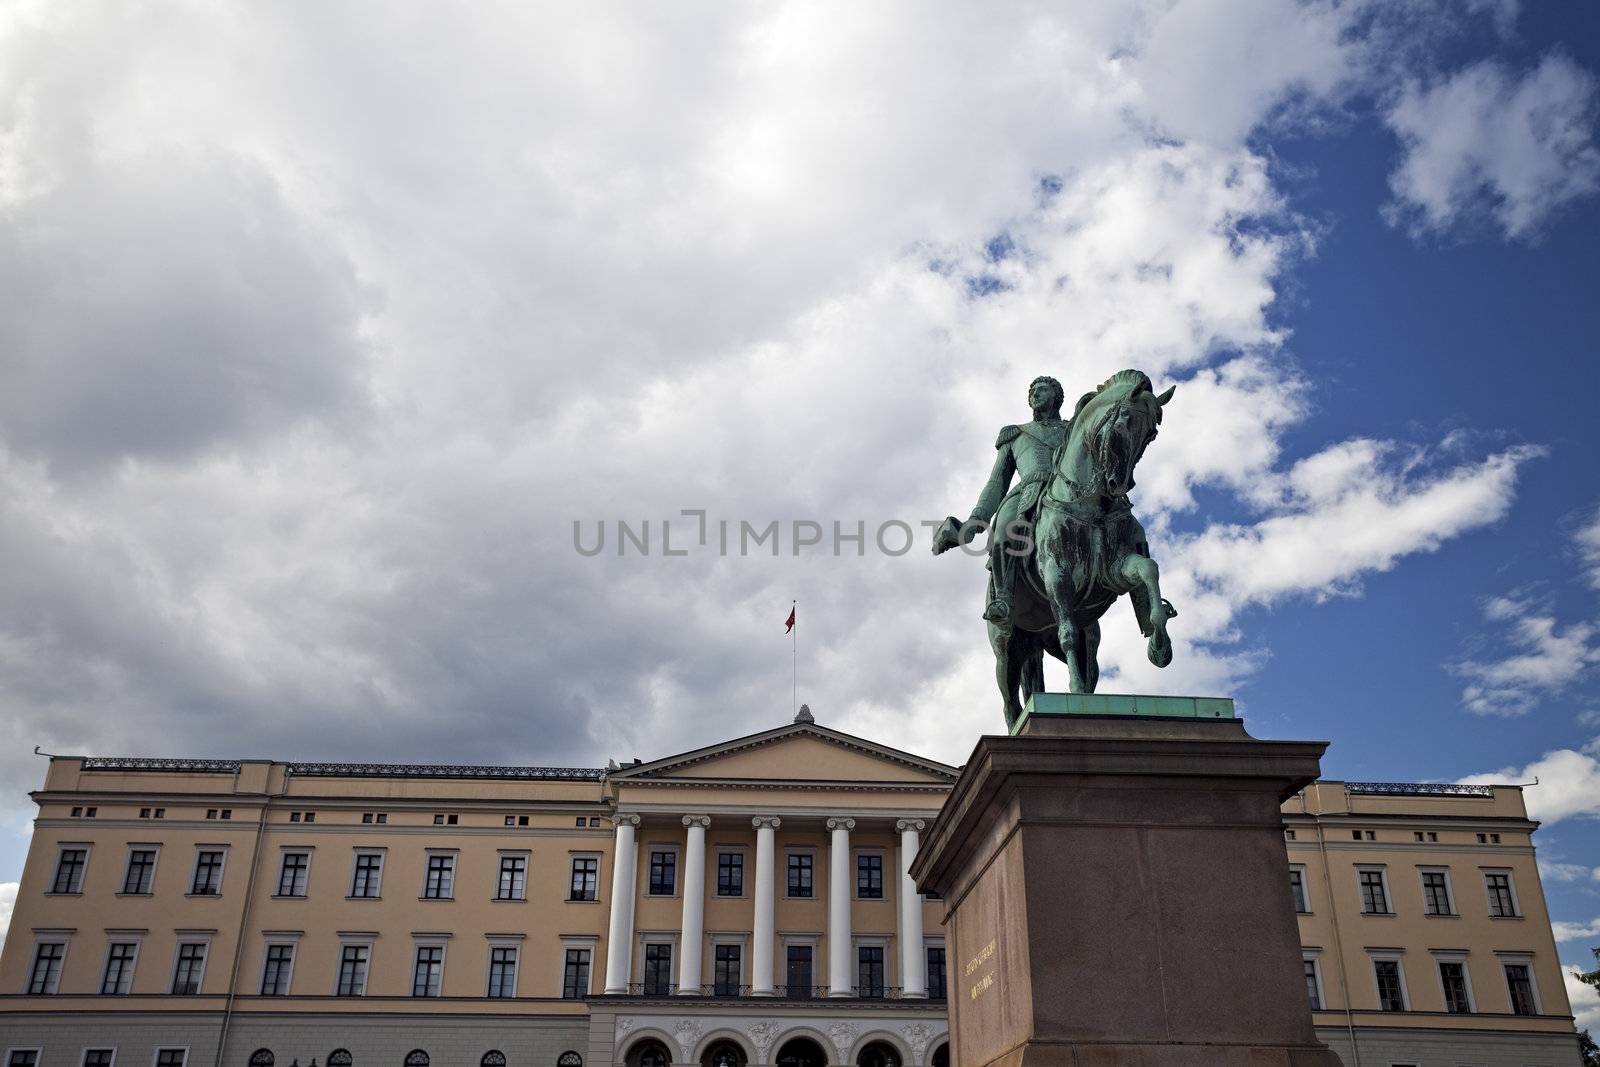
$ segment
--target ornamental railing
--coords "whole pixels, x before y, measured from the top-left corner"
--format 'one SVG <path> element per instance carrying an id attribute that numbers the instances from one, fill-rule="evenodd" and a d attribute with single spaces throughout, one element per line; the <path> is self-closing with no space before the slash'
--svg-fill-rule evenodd
<path id="1" fill-rule="evenodd" d="M 550 780 L 601 780 L 607 772 L 602 768 L 470 765 L 311 762 L 287 764 L 287 773 L 292 777 L 400 777 Z"/>
<path id="2" fill-rule="evenodd" d="M 943 990 L 930 991 L 925 997 L 908 997 L 900 986 L 852 986 L 850 998 L 858 1000 L 928 1000 L 939 1002 L 946 998 Z M 830 997 L 831 987 L 824 985 L 775 985 L 771 998 L 793 1000 L 822 1000 Z M 691 988 L 682 995 L 716 998 L 749 997 L 754 996 L 752 985 L 710 985 Z M 636 997 L 659 997 L 678 996 L 681 988 L 675 983 L 633 983 L 628 986 L 626 995 Z"/>
<path id="3" fill-rule="evenodd" d="M 240 766 L 239 760 L 134 757 L 84 757 L 81 766 L 83 770 L 150 772 L 175 772 L 237 774 Z"/>
<path id="4" fill-rule="evenodd" d="M 1345 789 L 1352 794 L 1379 795 L 1437 796 L 1453 796 L 1493 798 L 1493 786 L 1487 785 L 1429 783 L 1366 782 L 1345 782 Z"/>

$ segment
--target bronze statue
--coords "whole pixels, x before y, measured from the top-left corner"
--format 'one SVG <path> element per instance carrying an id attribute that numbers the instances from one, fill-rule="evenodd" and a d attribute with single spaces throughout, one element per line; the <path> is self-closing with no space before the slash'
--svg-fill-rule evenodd
<path id="1" fill-rule="evenodd" d="M 1174 387 L 1157 396 L 1148 377 L 1138 370 L 1123 370 L 1080 399 L 1070 420 L 1059 419 L 1063 391 L 1054 379 L 1042 376 L 1029 385 L 1033 422 L 1001 429 L 994 467 L 967 524 L 949 516 L 936 535 L 933 550 L 937 555 L 989 529 L 990 580 L 985 613 L 1008 727 L 1021 715 L 1023 701 L 1043 688 L 1043 655 L 1047 652 L 1068 664 L 1070 692 L 1093 692 L 1098 680 L 1099 619 L 1121 594 L 1130 594 L 1151 663 L 1163 668 L 1171 662 L 1172 648 L 1166 625 L 1177 612 L 1160 594 L 1157 566 L 1150 557 L 1145 530 L 1133 515 L 1127 493 L 1134 487 L 1133 470 L 1157 431 Z M 1007 489 L 1013 475 L 1021 475 L 1016 485 Z"/>

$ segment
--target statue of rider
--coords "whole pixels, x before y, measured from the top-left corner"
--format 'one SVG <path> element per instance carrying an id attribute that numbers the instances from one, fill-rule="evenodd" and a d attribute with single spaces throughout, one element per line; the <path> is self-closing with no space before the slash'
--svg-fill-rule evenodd
<path id="1" fill-rule="evenodd" d="M 1054 455 L 1066 437 L 1070 422 L 1059 417 L 1065 396 L 1062 385 L 1053 377 L 1041 376 L 1029 383 L 1028 400 L 1033 416 L 1030 422 L 1002 427 L 996 442 L 997 455 L 990 475 L 966 524 L 958 525 L 952 517 L 935 537 L 934 554 L 969 541 L 985 528 L 992 530 L 989 541 L 990 597 L 983 617 L 1001 627 L 1009 627 L 1013 592 L 1017 578 L 1031 548 L 1031 530 L 1038 501 L 1052 473 Z M 1014 486 L 1009 485 L 1014 475 L 1018 480 Z"/>

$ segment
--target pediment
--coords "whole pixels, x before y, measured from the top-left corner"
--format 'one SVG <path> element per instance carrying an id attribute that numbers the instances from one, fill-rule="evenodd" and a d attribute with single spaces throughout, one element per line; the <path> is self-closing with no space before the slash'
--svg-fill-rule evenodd
<path id="1" fill-rule="evenodd" d="M 959 774 L 956 768 L 812 724 L 794 724 L 774 730 L 613 772 L 609 777 L 634 782 L 661 781 L 776 782 L 885 783 L 950 786 Z"/>

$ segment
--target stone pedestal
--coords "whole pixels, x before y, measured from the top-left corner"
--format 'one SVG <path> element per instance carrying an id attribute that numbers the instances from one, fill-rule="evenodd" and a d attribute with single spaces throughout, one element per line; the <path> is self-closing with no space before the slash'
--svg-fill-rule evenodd
<path id="1" fill-rule="evenodd" d="M 920 888 L 945 896 L 950 1024 L 957 1067 L 1061 1065 L 1116 1067 L 1339 1067 L 1341 1061 L 1314 1036 L 1278 806 L 1316 776 L 1326 743 L 1256 741 L 1233 715 L 1230 701 L 1039 695 L 1013 737 L 982 737 L 911 870 Z M 1122 702 L 1140 700 L 1156 714 Z"/>

